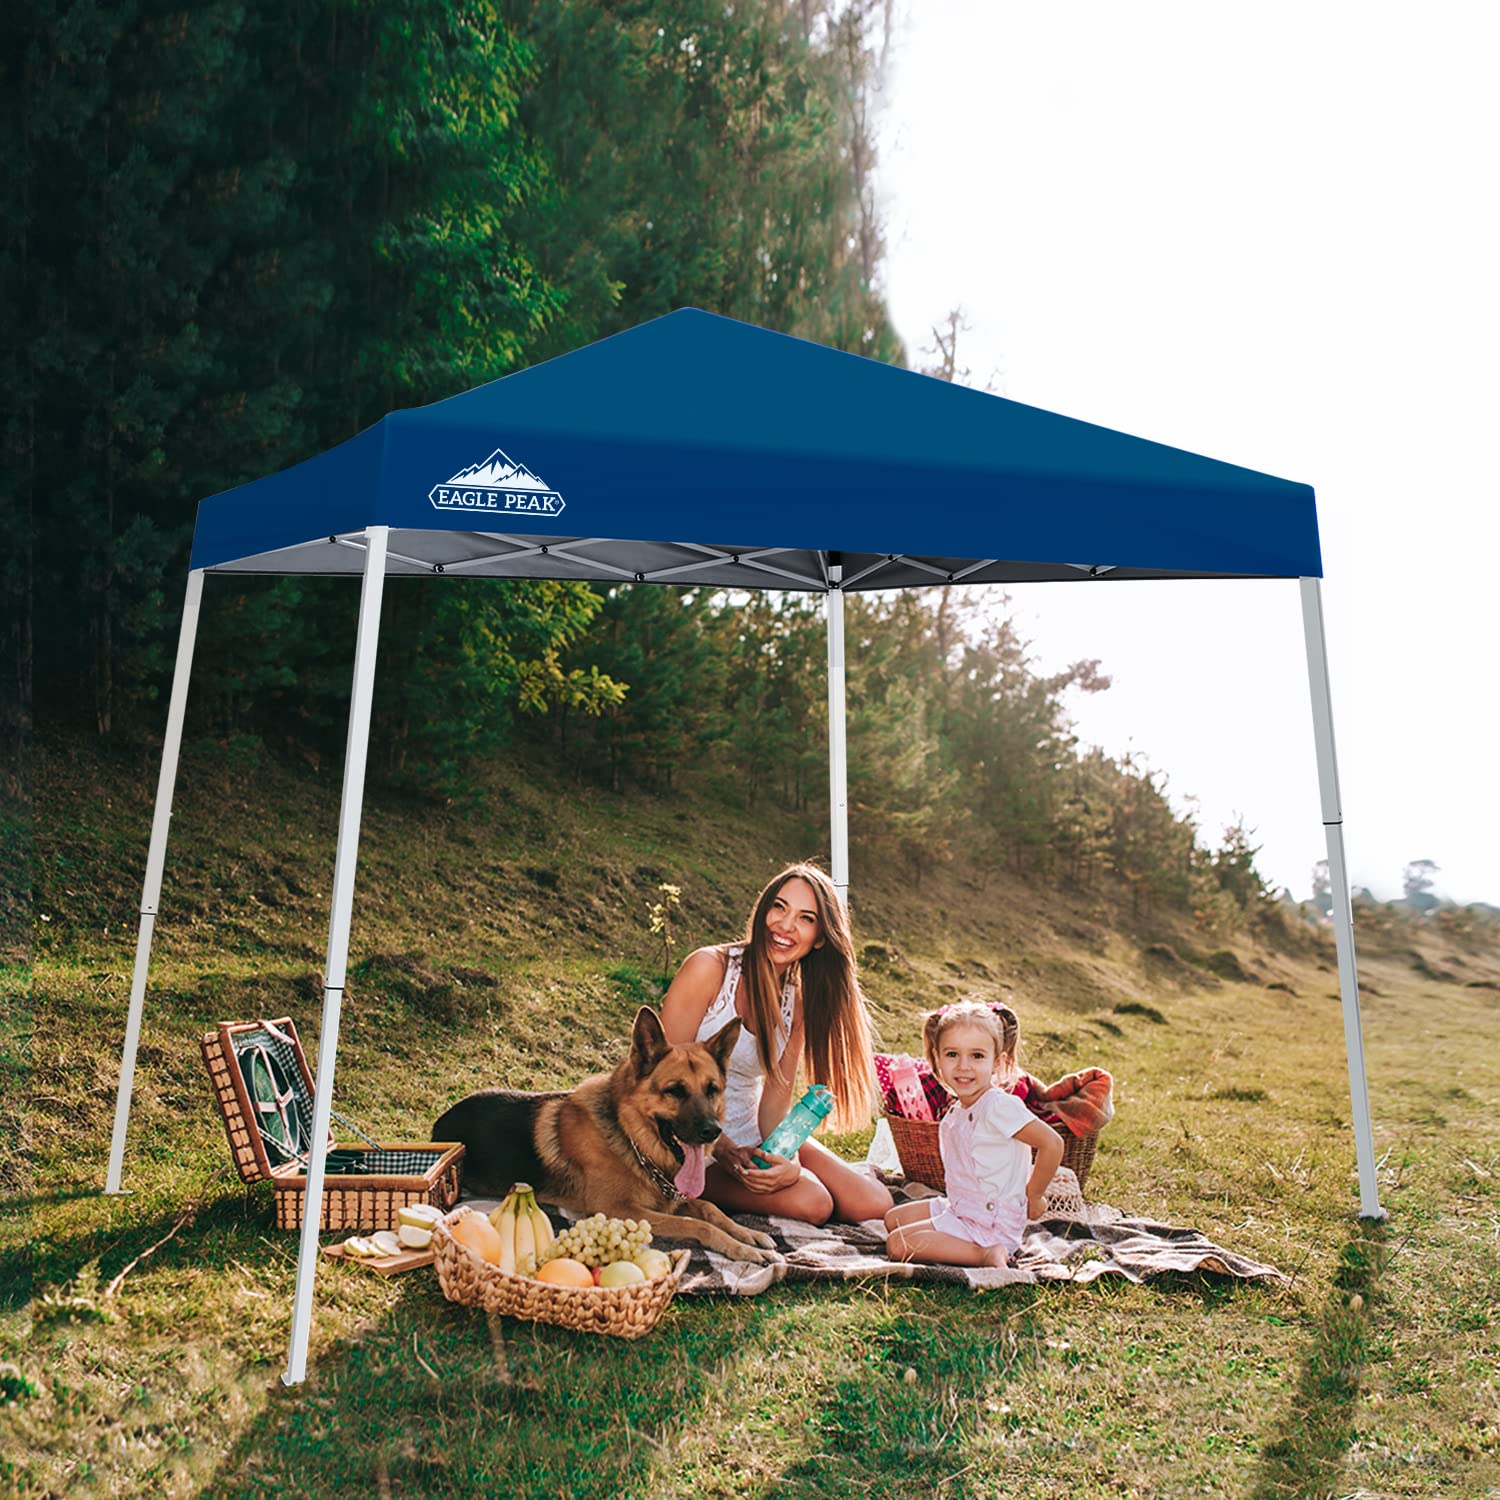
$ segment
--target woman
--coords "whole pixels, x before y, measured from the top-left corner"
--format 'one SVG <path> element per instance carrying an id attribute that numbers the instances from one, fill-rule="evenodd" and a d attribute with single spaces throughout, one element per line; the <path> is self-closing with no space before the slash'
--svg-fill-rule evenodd
<path id="1" fill-rule="evenodd" d="M 703 1196 L 725 1209 L 779 1215 L 819 1224 L 834 1216 L 856 1221 L 882 1218 L 892 1205 L 890 1192 L 813 1140 L 804 1144 L 795 1161 L 760 1152 L 758 1146 L 789 1110 L 799 1062 L 805 1051 L 811 1081 L 828 1085 L 835 1097 L 834 1129 L 855 1129 L 869 1122 L 876 1106 L 870 1027 L 858 985 L 848 918 L 829 876 L 815 867 L 799 863 L 782 871 L 761 892 L 741 943 L 700 948 L 685 961 L 664 997 L 660 1016 L 669 1042 L 707 1039 L 738 1014 L 744 1027 L 728 1066 L 724 1133 L 716 1142 Z"/>

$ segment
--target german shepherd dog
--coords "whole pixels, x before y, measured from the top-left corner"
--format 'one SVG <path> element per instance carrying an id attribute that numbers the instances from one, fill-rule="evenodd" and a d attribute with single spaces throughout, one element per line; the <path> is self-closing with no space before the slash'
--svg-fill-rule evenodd
<path id="1" fill-rule="evenodd" d="M 743 1025 L 737 1016 L 706 1042 L 669 1045 L 656 1012 L 643 1006 L 635 1019 L 629 1053 L 613 1071 L 590 1077 L 569 1093 L 534 1093 L 491 1088 L 471 1095 L 450 1108 L 434 1125 L 432 1139 L 465 1143 L 464 1180 L 470 1191 L 501 1196 L 518 1180 L 528 1181 L 542 1198 L 577 1213 L 603 1212 L 613 1217 L 643 1218 L 664 1239 L 689 1241 L 741 1262 L 779 1261 L 772 1239 L 742 1226 L 701 1197 L 704 1184 L 704 1149 L 722 1133 L 726 1065 Z"/>

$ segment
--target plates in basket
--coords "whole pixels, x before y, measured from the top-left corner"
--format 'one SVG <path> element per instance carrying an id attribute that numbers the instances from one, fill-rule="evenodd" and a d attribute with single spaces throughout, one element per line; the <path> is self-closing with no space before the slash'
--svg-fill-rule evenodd
<path id="1" fill-rule="evenodd" d="M 347 1254 L 342 1243 L 323 1247 L 323 1255 L 387 1276 L 434 1264 L 435 1252 L 431 1247 L 419 1250 L 406 1250 L 394 1255 L 375 1257 L 360 1257 Z"/>

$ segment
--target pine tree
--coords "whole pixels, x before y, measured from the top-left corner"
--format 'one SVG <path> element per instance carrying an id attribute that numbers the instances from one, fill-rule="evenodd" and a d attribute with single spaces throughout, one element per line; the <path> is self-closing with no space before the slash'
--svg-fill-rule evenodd
<path id="1" fill-rule="evenodd" d="M 602 589 L 598 623 L 565 659 L 574 670 L 600 671 L 611 681 L 628 684 L 628 692 L 599 716 L 584 718 L 566 708 L 558 716 L 559 742 L 576 775 L 591 772 L 617 790 L 628 777 L 663 791 L 670 789 L 681 766 L 696 762 L 721 733 L 723 684 L 727 666 L 710 631 L 716 610 L 714 596 L 709 590 L 652 585 Z"/>
<path id="2" fill-rule="evenodd" d="M 168 667 L 194 504 L 201 497 L 282 467 L 347 437 L 394 406 L 431 400 L 517 367 L 530 337 L 561 305 L 507 227 L 514 210 L 549 187 L 545 163 L 514 119 L 530 54 L 486 4 L 409 0 L 374 8 L 342 0 L 305 4 L 172 6 L 153 0 L 117 7 L 38 0 L 14 13 L 6 65 L 25 128 L 14 194 L 20 214 L 6 268 L 22 327 L 1 373 L 17 413 L 5 430 L 13 502 L 36 530 L 36 678 L 51 713 L 69 722 L 82 704 L 97 731 L 156 729 L 159 710 L 148 709 Z M 195 708 L 221 725 L 269 725 L 302 688 L 299 724 L 337 721 L 348 672 L 317 670 L 324 640 L 344 634 L 348 591 L 288 581 L 263 588 L 212 587 L 205 612 Z M 499 639 L 552 617 L 551 603 L 506 599 L 488 630 Z M 76 692 L 78 661 L 87 663 L 87 692 Z"/>
<path id="3" fill-rule="evenodd" d="M 695 306 L 899 362 L 902 350 L 874 287 L 880 248 L 874 228 L 872 127 L 866 113 L 874 73 L 865 7 L 849 7 L 839 30 L 775 4 L 725 5 L 709 0 L 677 0 L 670 6 L 591 0 L 560 6 L 536 0 L 507 0 L 506 18 L 536 45 L 540 65 L 526 96 L 522 116 L 554 163 L 561 191 L 524 211 L 519 220 L 546 276 L 567 291 L 568 308 L 539 345 L 542 352 L 558 352 L 684 306 Z"/>

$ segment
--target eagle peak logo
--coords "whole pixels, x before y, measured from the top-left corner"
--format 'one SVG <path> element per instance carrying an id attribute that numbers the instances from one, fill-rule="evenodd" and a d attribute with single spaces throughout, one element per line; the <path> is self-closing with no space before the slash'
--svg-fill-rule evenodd
<path id="1" fill-rule="evenodd" d="M 429 493 L 429 501 L 439 510 L 545 516 L 559 516 L 565 507 L 564 498 L 524 465 L 515 462 L 497 448 L 484 462 L 461 470 L 445 482 L 435 485 Z"/>

